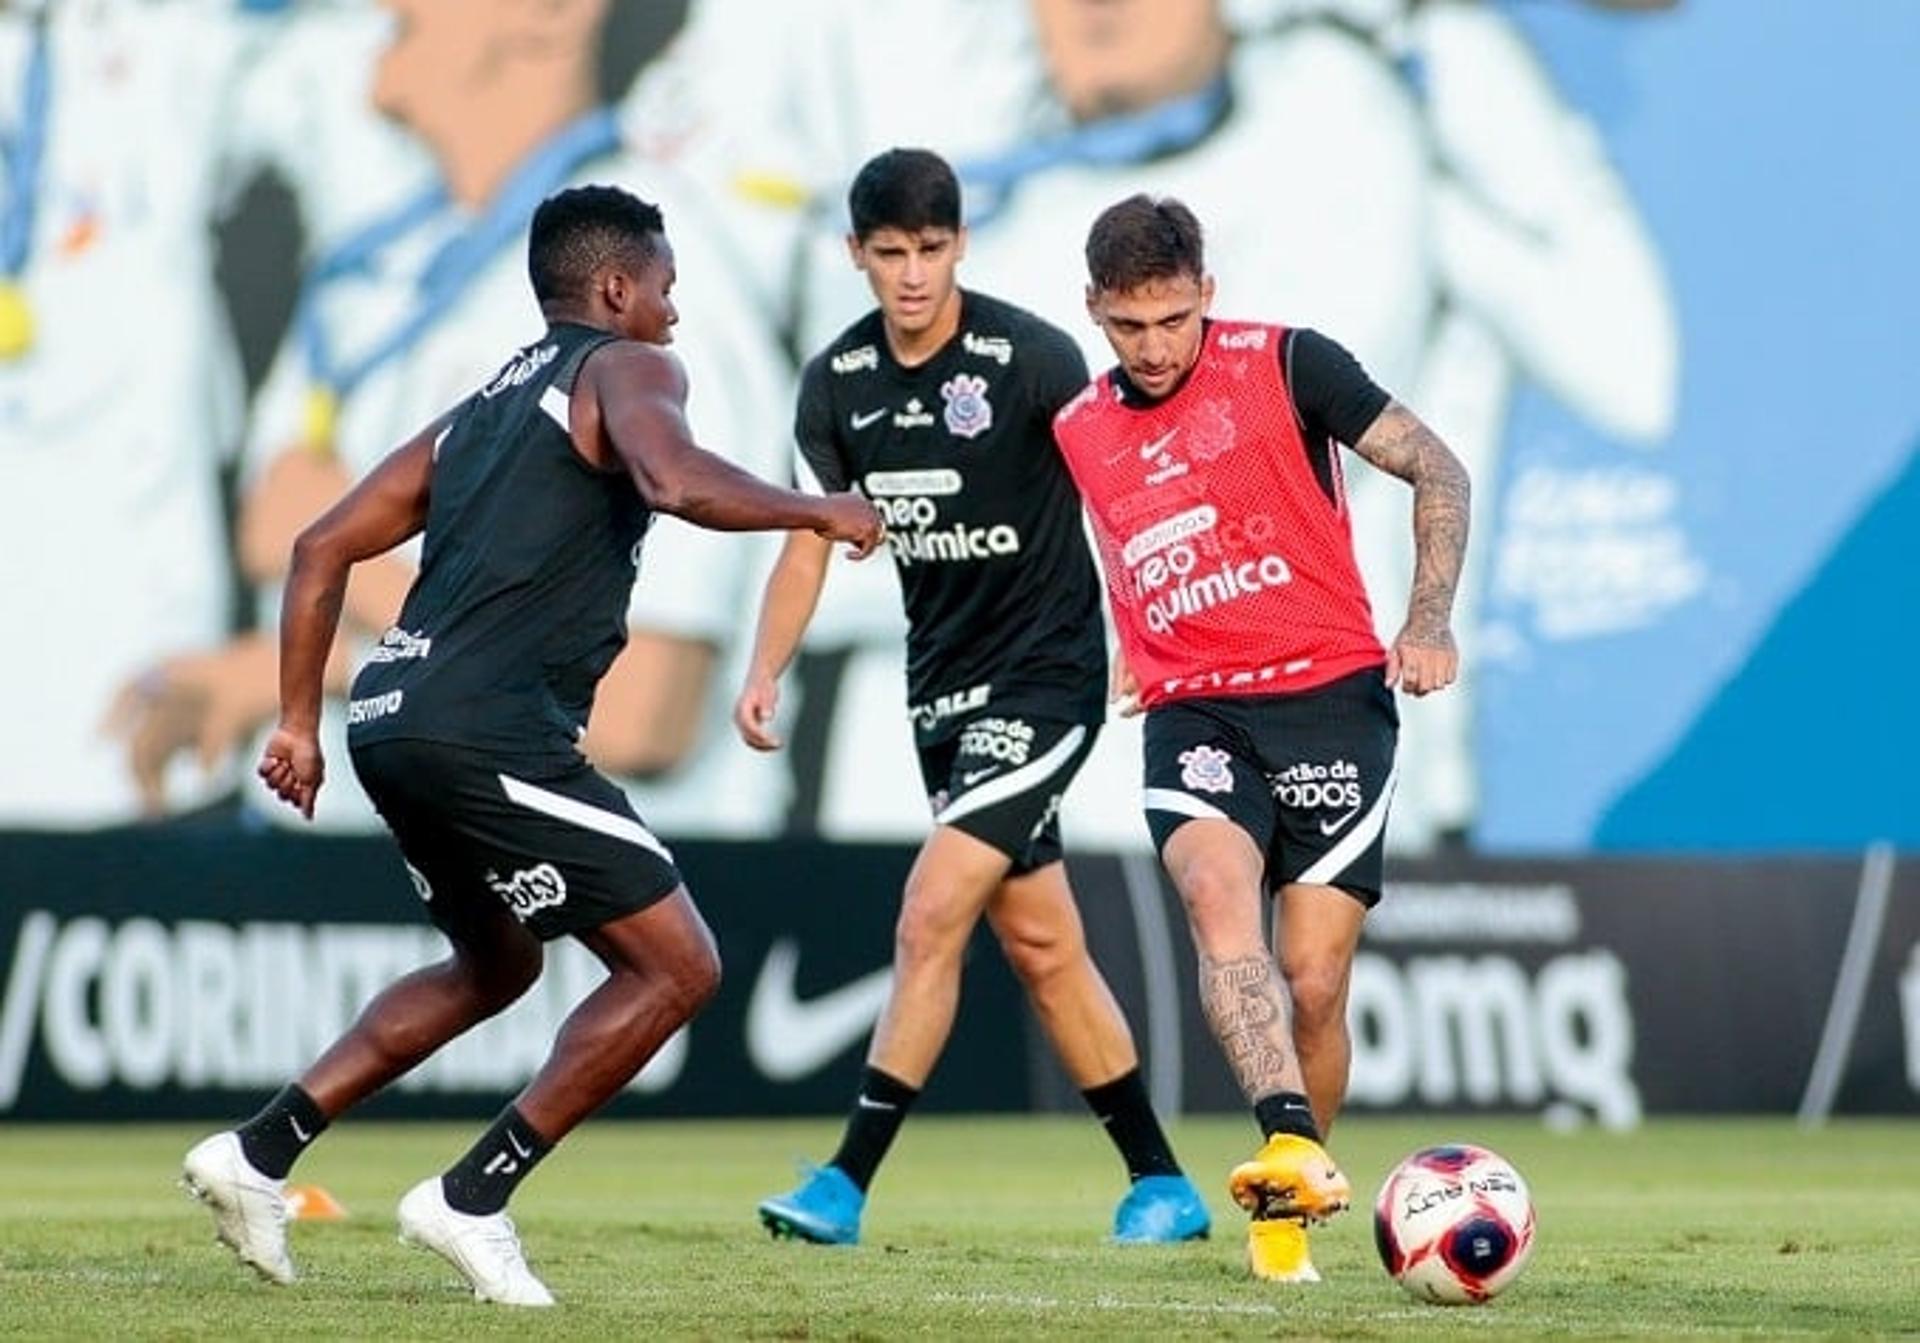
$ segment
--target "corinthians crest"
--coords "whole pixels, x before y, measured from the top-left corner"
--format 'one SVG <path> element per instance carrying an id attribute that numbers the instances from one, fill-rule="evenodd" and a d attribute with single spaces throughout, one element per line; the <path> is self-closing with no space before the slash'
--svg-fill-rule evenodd
<path id="1" fill-rule="evenodd" d="M 984 377 L 959 373 L 942 385 L 940 391 L 945 401 L 944 420 L 946 428 L 956 437 L 972 439 L 992 426 L 992 407 L 986 396 L 987 382 Z"/>

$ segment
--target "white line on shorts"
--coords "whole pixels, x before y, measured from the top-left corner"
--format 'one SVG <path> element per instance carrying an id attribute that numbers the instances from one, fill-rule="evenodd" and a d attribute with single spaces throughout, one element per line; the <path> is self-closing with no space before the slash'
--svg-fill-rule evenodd
<path id="1" fill-rule="evenodd" d="M 1397 783 L 1397 761 L 1392 768 L 1373 805 L 1343 838 L 1296 878 L 1298 884 L 1326 885 L 1348 868 L 1352 863 L 1378 836 L 1386 823 L 1390 802 Z"/>
<path id="2" fill-rule="evenodd" d="M 960 797 L 934 819 L 940 824 L 947 824 L 1037 786 L 1064 767 L 1086 738 L 1086 728 L 1076 724 L 1042 756 Z"/>
<path id="3" fill-rule="evenodd" d="M 669 863 L 673 862 L 672 854 L 662 842 L 635 819 L 595 807 L 576 799 L 499 773 L 498 778 L 509 800 L 552 817 L 649 849 Z"/>

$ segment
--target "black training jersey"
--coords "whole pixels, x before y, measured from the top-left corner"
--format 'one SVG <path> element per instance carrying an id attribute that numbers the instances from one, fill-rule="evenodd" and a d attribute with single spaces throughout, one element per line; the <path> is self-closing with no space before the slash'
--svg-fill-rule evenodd
<path id="1" fill-rule="evenodd" d="M 626 473 L 596 470 L 575 451 L 567 427 L 571 392 L 582 360 L 614 337 L 593 328 L 562 323 L 516 354 L 486 386 L 462 404 L 436 445 L 421 567 L 395 627 L 387 631 L 354 681 L 347 719 L 351 744 L 401 738 L 433 740 L 501 753 L 575 763 L 597 684 L 627 640 L 626 610 L 651 513 Z"/>
<path id="2" fill-rule="evenodd" d="M 1097 723 L 1103 714 L 1105 654 L 1097 575 L 1083 535 L 1078 495 L 1052 440 L 1052 416 L 1087 383 L 1085 362 L 1069 336 L 1025 311 L 981 294 L 963 291 L 960 330 L 931 360 L 909 369 L 891 355 L 878 310 L 855 323 L 805 367 L 799 395 L 795 434 L 805 461 L 825 491 L 859 488 L 886 520 L 908 620 L 908 699 L 920 741 L 937 742 L 956 730 L 962 716 L 990 706 Z"/>

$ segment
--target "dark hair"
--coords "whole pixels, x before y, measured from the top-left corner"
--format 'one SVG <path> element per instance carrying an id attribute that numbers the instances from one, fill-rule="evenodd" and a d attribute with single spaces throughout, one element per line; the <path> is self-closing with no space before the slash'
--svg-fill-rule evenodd
<path id="1" fill-rule="evenodd" d="M 1154 280 L 1189 275 L 1197 279 L 1205 275 L 1203 233 L 1200 223 L 1186 204 L 1174 198 L 1135 194 L 1107 208 L 1093 223 L 1086 242 L 1085 255 L 1090 281 L 1097 290 L 1124 291 Z"/>
<path id="2" fill-rule="evenodd" d="M 936 153 L 918 148 L 892 148 L 872 158 L 859 170 L 849 190 L 848 205 L 853 234 L 862 241 L 883 227 L 912 232 L 930 228 L 958 229 L 961 225 L 961 199 L 959 183 L 950 165 Z"/>
<path id="3" fill-rule="evenodd" d="M 531 222 L 528 257 L 529 274 L 536 299 L 542 304 L 583 299 L 596 269 L 613 263 L 639 271 L 656 255 L 666 230 L 660 209 L 617 187 L 596 185 L 564 189 L 541 202 Z"/>

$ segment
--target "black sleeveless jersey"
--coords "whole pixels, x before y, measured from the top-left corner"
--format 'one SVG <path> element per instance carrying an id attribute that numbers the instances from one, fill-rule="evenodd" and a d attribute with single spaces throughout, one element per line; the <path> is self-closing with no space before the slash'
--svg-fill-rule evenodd
<path id="1" fill-rule="evenodd" d="M 909 369 L 892 358 L 878 310 L 853 325 L 806 366 L 800 390 L 795 432 L 804 458 L 825 491 L 858 488 L 885 518 L 908 621 L 908 701 L 917 734 L 923 744 L 941 741 L 977 711 L 1024 712 L 1076 722 L 1099 722 L 1104 712 L 1105 649 L 1097 574 L 1083 533 L 1079 495 L 1053 441 L 1052 416 L 1088 382 L 1085 362 L 1071 337 L 1019 307 L 964 290 L 959 331 L 932 359 Z"/>
<path id="2" fill-rule="evenodd" d="M 651 513 L 627 473 L 595 470 L 572 446 L 567 426 L 571 392 L 583 359 L 614 336 L 586 326 L 559 324 L 514 357 L 459 408 L 435 448 L 421 566 L 396 625 L 387 631 L 353 682 L 348 714 L 350 744 L 401 738 L 437 741 L 520 757 L 575 763 L 597 684 L 627 640 L 626 611 Z"/>

